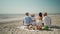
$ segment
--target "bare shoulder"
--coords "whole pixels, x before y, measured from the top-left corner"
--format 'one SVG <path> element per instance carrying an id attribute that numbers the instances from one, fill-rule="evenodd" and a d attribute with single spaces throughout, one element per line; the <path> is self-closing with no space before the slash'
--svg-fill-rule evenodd
<path id="1" fill-rule="evenodd" d="M 38 19 L 39 17 L 40 16 L 36 16 L 35 19 Z"/>

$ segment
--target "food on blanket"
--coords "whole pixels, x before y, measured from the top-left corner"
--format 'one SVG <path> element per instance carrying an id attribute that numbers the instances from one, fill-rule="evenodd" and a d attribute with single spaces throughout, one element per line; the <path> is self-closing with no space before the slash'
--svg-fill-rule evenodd
<path id="1" fill-rule="evenodd" d="M 41 30 L 42 28 L 41 24 L 40 26 L 35 26 L 31 24 L 30 24 L 28 29 L 31 30 Z"/>
<path id="2" fill-rule="evenodd" d="M 36 26 L 37 30 L 41 30 L 43 28 L 40 26 Z"/>
<path id="3" fill-rule="evenodd" d="M 31 24 L 29 27 L 30 30 L 33 28 Z"/>
<path id="4" fill-rule="evenodd" d="M 29 29 L 32 30 L 36 29 L 35 28 L 35 25 L 34 27 L 31 23 L 31 25 L 29 25 Z"/>

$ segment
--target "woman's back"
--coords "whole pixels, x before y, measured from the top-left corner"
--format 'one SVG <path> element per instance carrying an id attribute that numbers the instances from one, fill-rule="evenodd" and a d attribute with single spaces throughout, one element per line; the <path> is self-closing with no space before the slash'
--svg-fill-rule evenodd
<path id="1" fill-rule="evenodd" d="M 41 25 L 42 21 L 42 17 L 38 16 L 36 18 L 36 23 L 37 25 Z"/>

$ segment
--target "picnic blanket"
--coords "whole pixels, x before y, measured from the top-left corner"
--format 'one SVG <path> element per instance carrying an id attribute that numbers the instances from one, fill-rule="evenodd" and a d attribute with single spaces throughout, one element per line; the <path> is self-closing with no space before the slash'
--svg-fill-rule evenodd
<path id="1" fill-rule="evenodd" d="M 26 28 L 28 26 L 19 26 L 21 27 L 17 27 L 17 28 L 28 31 L 40 31 L 38 30 L 30 30 Z"/>

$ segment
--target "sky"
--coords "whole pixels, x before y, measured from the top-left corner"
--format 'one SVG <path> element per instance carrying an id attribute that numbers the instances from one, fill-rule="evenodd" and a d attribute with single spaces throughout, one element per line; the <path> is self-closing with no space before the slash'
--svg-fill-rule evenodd
<path id="1" fill-rule="evenodd" d="M 60 13 L 60 0 L 0 0 L 0 14 L 21 14 L 22 12 L 22 14 L 26 12 L 30 12 L 33 13 L 31 12 L 36 13 L 42 12 L 55 13 Z"/>

